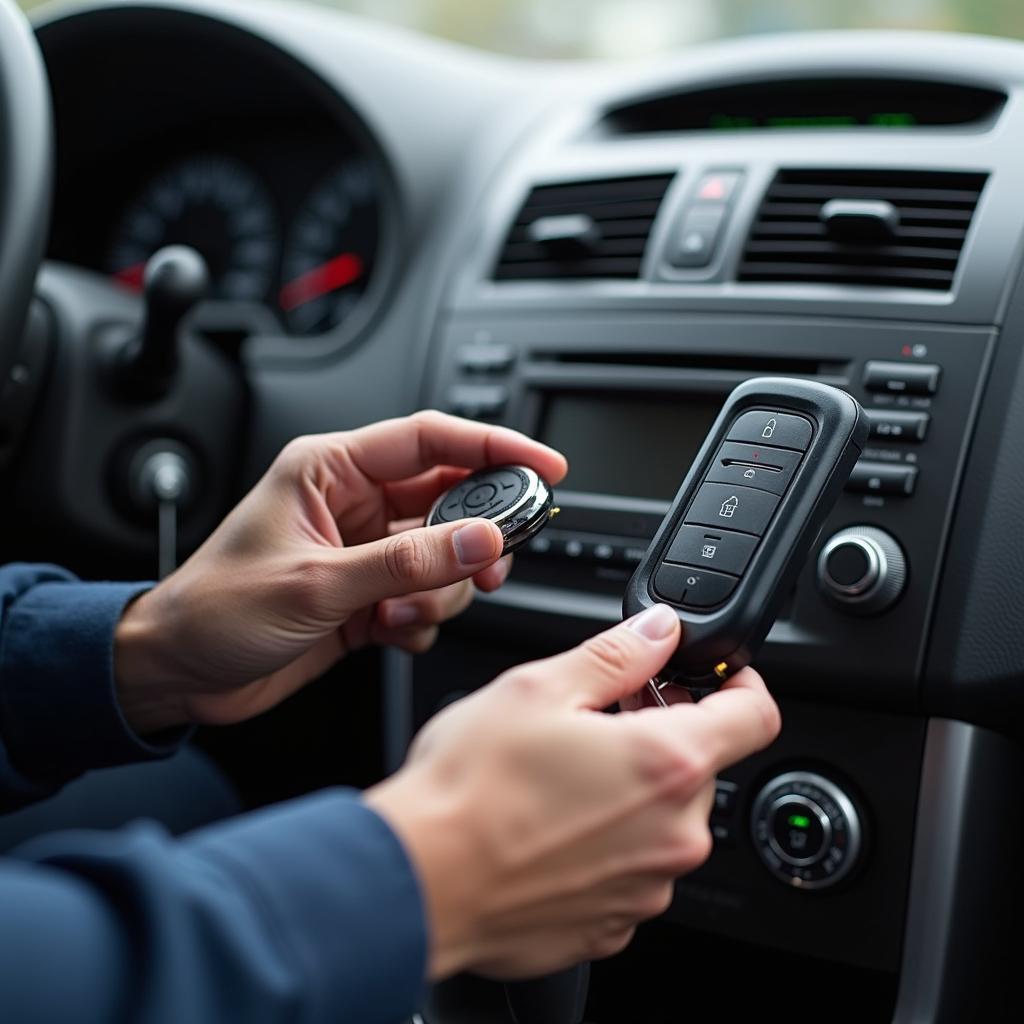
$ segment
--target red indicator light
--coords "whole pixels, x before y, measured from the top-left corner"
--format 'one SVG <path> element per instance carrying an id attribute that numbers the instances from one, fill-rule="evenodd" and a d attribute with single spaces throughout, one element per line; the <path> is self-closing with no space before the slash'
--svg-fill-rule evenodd
<path id="1" fill-rule="evenodd" d="M 698 198 L 702 200 L 720 200 L 725 198 L 726 192 L 726 188 L 724 183 L 721 178 L 715 177 L 707 178 L 701 186 L 698 193 Z"/>

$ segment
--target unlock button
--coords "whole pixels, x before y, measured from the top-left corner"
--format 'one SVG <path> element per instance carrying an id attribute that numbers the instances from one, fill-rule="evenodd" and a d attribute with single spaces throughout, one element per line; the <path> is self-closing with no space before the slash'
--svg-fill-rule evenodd
<path id="1" fill-rule="evenodd" d="M 801 416 L 769 410 L 757 410 L 744 413 L 735 420 L 727 436 L 728 440 L 806 451 L 811 441 L 813 430 L 811 422 Z"/>

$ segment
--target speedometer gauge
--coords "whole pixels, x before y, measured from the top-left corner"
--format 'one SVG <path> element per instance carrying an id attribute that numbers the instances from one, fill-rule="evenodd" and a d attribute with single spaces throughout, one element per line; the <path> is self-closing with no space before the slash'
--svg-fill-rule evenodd
<path id="1" fill-rule="evenodd" d="M 297 334 L 321 333 L 340 324 L 357 304 L 370 279 L 376 252 L 379 221 L 379 201 L 376 178 L 370 160 L 354 159 L 336 168 L 316 185 L 297 213 L 289 232 L 282 263 L 282 283 L 278 295 L 278 304 L 290 330 Z"/>
<path id="2" fill-rule="evenodd" d="M 272 290 L 278 247 L 278 238 L 273 204 L 265 188 L 245 165 L 236 160 L 218 156 L 198 156 L 176 163 L 151 181 L 124 212 L 116 228 L 109 252 L 108 268 L 117 280 L 129 287 L 140 288 L 145 263 L 154 252 L 168 244 L 190 245 L 201 253 L 210 267 L 212 299 L 265 302 Z"/>

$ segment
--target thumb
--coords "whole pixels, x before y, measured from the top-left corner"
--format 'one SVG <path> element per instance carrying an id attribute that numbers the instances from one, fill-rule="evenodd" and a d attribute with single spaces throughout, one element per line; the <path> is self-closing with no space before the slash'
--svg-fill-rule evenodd
<path id="1" fill-rule="evenodd" d="M 387 538 L 339 550 L 336 556 L 345 569 L 345 603 L 353 608 L 364 607 L 386 598 L 439 588 L 468 578 L 495 562 L 503 553 L 503 537 L 498 527 L 486 519 L 471 519 L 453 523 L 407 530 Z"/>
<path id="2" fill-rule="evenodd" d="M 679 643 L 681 627 L 675 611 L 667 605 L 658 604 L 616 626 L 589 639 L 577 647 L 551 658 L 535 663 L 538 673 L 554 680 L 555 688 L 560 689 L 567 700 L 579 706 L 599 710 L 636 692 L 665 665 Z"/>

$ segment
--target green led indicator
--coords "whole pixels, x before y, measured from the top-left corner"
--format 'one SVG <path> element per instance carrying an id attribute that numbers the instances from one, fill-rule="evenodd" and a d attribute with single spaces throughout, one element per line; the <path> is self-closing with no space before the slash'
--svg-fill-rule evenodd
<path id="1" fill-rule="evenodd" d="M 807 816 L 796 814 L 788 816 L 787 823 L 792 827 L 802 829 L 807 829 L 810 825 L 810 820 Z"/>

